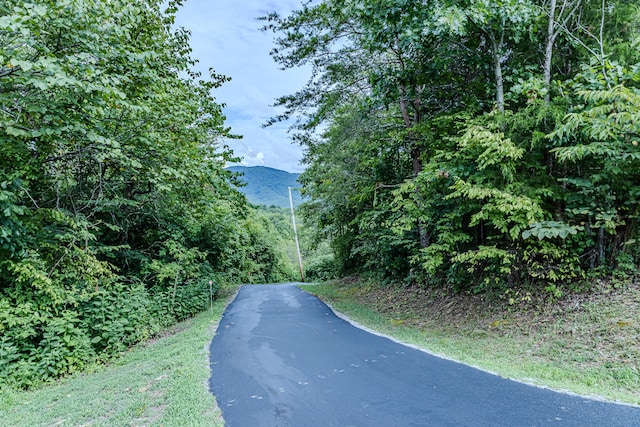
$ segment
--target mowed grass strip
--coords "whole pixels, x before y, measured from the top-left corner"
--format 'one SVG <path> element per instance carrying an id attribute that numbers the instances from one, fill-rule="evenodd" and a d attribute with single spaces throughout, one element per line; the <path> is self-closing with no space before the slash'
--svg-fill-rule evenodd
<path id="1" fill-rule="evenodd" d="M 223 312 L 236 288 L 226 290 L 224 295 L 215 301 L 211 309 L 166 331 L 162 337 L 137 346 L 105 366 L 97 367 L 91 372 L 76 375 L 31 391 L 19 391 L 0 389 L 0 426 L 173 426 L 223 426 L 224 422 L 214 397 L 208 390 L 209 367 L 208 348 Z"/>
<path id="2" fill-rule="evenodd" d="M 516 307 L 494 306 L 475 297 L 463 296 L 451 296 L 427 289 L 334 283 L 301 287 L 322 298 L 338 311 L 369 328 L 437 354 L 513 379 L 558 390 L 640 406 L 640 286 L 636 284 L 619 289 L 607 287 L 588 295 L 575 295 L 556 302 L 536 306 L 524 304 Z"/>

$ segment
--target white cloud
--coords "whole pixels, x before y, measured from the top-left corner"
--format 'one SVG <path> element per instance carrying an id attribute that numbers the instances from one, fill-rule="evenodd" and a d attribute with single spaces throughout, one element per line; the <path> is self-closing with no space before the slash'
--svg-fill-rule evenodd
<path id="1" fill-rule="evenodd" d="M 227 125 L 231 126 L 232 132 L 245 136 L 241 141 L 231 140 L 227 144 L 250 165 L 259 164 L 294 172 L 302 171 L 302 167 L 299 163 L 302 156 L 302 147 L 292 144 L 286 131 L 287 127 L 282 125 L 261 128 L 266 121 L 280 112 L 271 106 L 279 96 L 290 94 L 301 88 L 308 78 L 308 70 L 280 70 L 269 54 L 273 46 L 273 33 L 258 30 L 264 23 L 255 19 L 273 11 L 285 15 L 302 4 L 300 0 L 242 0 L 242 6 L 235 0 L 187 0 L 177 15 L 176 24 L 192 31 L 191 44 L 193 51 L 192 56 L 200 61 L 196 68 L 206 74 L 211 67 L 217 72 L 229 76 L 233 79 L 214 92 L 215 99 L 226 105 L 224 112 L 227 117 Z"/>

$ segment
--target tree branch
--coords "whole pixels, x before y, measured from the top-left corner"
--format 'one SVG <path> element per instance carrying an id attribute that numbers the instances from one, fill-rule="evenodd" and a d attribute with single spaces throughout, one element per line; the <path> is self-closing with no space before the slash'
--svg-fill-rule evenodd
<path id="1" fill-rule="evenodd" d="M 14 73 L 22 70 L 20 66 L 15 66 L 17 67 L 4 67 L 0 69 L 0 78 L 4 77 L 9 76 Z"/>

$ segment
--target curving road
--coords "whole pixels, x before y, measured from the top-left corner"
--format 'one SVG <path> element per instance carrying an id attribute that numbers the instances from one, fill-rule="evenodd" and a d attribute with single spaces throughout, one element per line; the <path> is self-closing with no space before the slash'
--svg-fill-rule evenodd
<path id="1" fill-rule="evenodd" d="M 292 285 L 247 285 L 242 288 L 223 316 L 210 348 L 212 375 L 209 387 L 216 396 L 227 427 L 310 427 L 481 426 L 608 426 L 640 426 L 640 408 L 597 401 L 530 386 L 509 380 L 457 363 L 439 358 L 362 330 L 339 318 L 322 301 Z"/>

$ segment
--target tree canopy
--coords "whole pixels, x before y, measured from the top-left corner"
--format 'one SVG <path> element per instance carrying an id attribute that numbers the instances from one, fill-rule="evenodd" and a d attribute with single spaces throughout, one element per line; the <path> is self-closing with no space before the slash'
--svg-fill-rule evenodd
<path id="1" fill-rule="evenodd" d="M 0 223 L 0 381 L 27 386 L 77 370 L 158 332 L 162 328 L 207 308 L 218 287 L 225 282 L 266 282 L 288 280 L 290 272 L 283 263 L 284 255 L 270 242 L 271 224 L 256 217 L 243 196 L 234 189 L 235 176 L 222 168 L 233 156 L 222 140 L 231 136 L 220 105 L 211 94 L 229 78 L 212 72 L 206 77 L 193 72 L 187 30 L 173 28 L 174 15 L 181 1 L 68 0 L 52 2 L 10 0 L 0 3 Z"/>
<path id="2" fill-rule="evenodd" d="M 582 286 L 590 275 L 636 274 L 639 260 L 638 216 L 640 212 L 639 137 L 640 58 L 638 54 L 640 10 L 632 1 L 536 0 L 448 0 L 437 2 L 406 0 L 326 0 L 307 3 L 288 16 L 266 15 L 264 29 L 276 35 L 273 58 L 285 68 L 311 64 L 313 79 L 297 92 L 278 99 L 286 117 L 297 117 L 295 139 L 305 147 L 307 169 L 301 178 L 312 201 L 306 205 L 306 215 L 330 241 L 343 273 L 363 273 L 424 284 L 445 284 L 458 291 L 490 292 L 508 296 L 515 285 L 552 298 L 567 288 Z"/>

